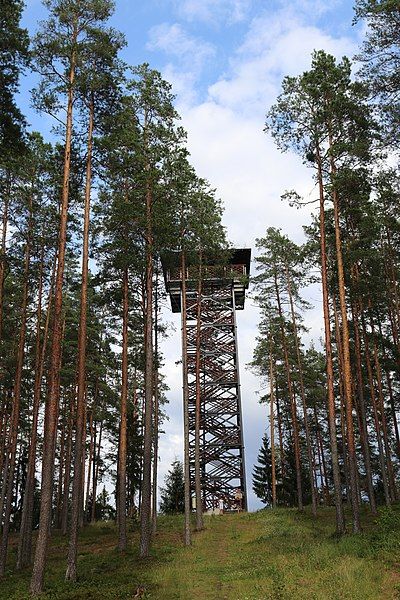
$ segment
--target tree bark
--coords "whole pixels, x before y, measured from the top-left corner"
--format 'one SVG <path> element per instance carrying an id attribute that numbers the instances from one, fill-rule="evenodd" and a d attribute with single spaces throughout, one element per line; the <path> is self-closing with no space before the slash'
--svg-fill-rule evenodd
<path id="1" fill-rule="evenodd" d="M 125 266 L 123 277 L 123 310 L 122 355 L 122 370 L 121 393 L 120 416 L 119 444 L 118 451 L 118 476 L 117 512 L 118 532 L 118 548 L 121 552 L 125 552 L 127 547 L 126 508 L 126 471 L 127 449 L 127 414 L 128 392 L 128 329 L 129 307 L 129 287 L 128 268 Z"/>
<path id="2" fill-rule="evenodd" d="M 328 277 L 325 222 L 325 200 L 323 182 L 322 163 L 318 144 L 316 148 L 317 172 L 319 191 L 320 208 L 319 213 L 320 248 L 321 258 L 321 276 L 323 299 L 326 363 L 327 385 L 327 400 L 329 429 L 334 490 L 336 514 L 336 530 L 339 535 L 345 533 L 345 524 L 339 466 L 337 443 L 336 420 L 332 352 L 331 332 L 328 289 Z"/>
<path id="3" fill-rule="evenodd" d="M 367 488 L 371 511 L 373 515 L 377 514 L 375 494 L 373 484 L 372 470 L 370 457 L 371 453 L 369 441 L 368 427 L 365 407 L 364 386 L 362 370 L 360 333 L 359 330 L 359 312 L 356 300 L 352 305 L 352 310 L 354 334 L 357 379 L 358 401 L 358 406 L 360 418 L 360 429 L 367 483 Z"/>
<path id="4" fill-rule="evenodd" d="M 45 411 L 44 436 L 41 489 L 41 501 L 39 526 L 30 591 L 33 596 L 38 596 L 43 590 L 44 575 L 48 542 L 51 524 L 55 449 L 55 441 L 57 426 L 59 396 L 58 391 L 59 380 L 58 375 L 60 366 L 61 352 L 62 323 L 63 287 L 67 228 L 71 150 L 73 102 L 73 89 L 75 77 L 75 66 L 76 58 L 74 50 L 71 57 L 69 77 L 65 149 L 60 224 L 58 240 L 58 259 L 54 299 L 54 309 L 52 341 L 48 379 L 48 393 Z M 76 25 L 72 34 L 74 43 L 77 37 L 77 30 Z"/>
<path id="5" fill-rule="evenodd" d="M 92 471 L 92 467 L 94 460 L 94 451 L 95 439 L 94 441 L 95 432 L 93 422 L 93 409 L 89 416 L 89 426 L 90 438 L 89 451 L 88 464 L 86 485 L 86 489 L 84 511 L 84 519 L 86 523 L 88 520 L 88 512 L 90 492 L 91 481 Z"/>
<path id="6" fill-rule="evenodd" d="M 158 465 L 158 455 L 159 451 L 158 447 L 159 443 L 159 374 L 158 370 L 159 366 L 158 347 L 158 313 L 159 309 L 158 300 L 158 286 L 159 282 L 158 277 L 158 265 L 157 263 L 155 296 L 154 317 L 154 354 L 155 358 L 154 377 L 154 456 L 153 461 L 152 494 L 152 534 L 155 535 L 157 530 L 157 519 Z M 136 410 L 136 405 L 133 409 Z"/>
<path id="7" fill-rule="evenodd" d="M 153 202 L 151 185 L 148 179 L 146 187 L 146 277 L 145 281 L 146 291 L 145 318 L 145 402 L 144 429 L 143 468 L 142 478 L 141 499 L 140 555 L 141 559 L 149 556 L 151 540 L 151 461 L 153 434 L 152 436 L 153 413 L 153 392 L 154 380 L 153 357 L 153 249 L 154 242 L 153 237 Z"/>
<path id="8" fill-rule="evenodd" d="M 75 385 L 73 385 L 71 389 L 67 435 L 65 466 L 64 474 L 62 507 L 61 522 L 61 530 L 63 535 L 67 535 L 68 527 L 69 501 L 70 483 L 70 476 L 72 457 L 72 443 L 73 425 L 75 418 Z"/>
<path id="9" fill-rule="evenodd" d="M 372 319 L 370 319 L 370 323 L 373 339 L 374 362 L 378 393 L 379 409 L 381 416 L 382 433 L 386 457 L 389 491 L 391 498 L 393 502 L 398 499 L 393 466 L 389 441 L 386 414 L 383 393 L 381 368 L 377 348 L 374 326 Z"/>
<path id="10" fill-rule="evenodd" d="M 49 290 L 45 323 L 42 343 L 41 339 L 42 304 L 43 284 L 43 270 L 44 248 L 42 246 L 40 266 L 37 315 L 36 322 L 35 372 L 34 390 L 32 412 L 32 422 L 29 448 L 27 472 L 21 519 L 20 533 L 17 556 L 17 569 L 21 569 L 25 567 L 29 564 L 31 559 L 33 510 L 35 483 L 36 460 L 38 429 L 38 423 L 44 366 L 50 321 L 54 281 L 56 266 L 56 258 L 54 258 Z"/>
<path id="11" fill-rule="evenodd" d="M 9 450 L 10 456 L 8 473 L 4 473 L 7 478 L 5 500 L 5 511 L 3 523 L 3 528 L 0 552 L 0 576 L 4 575 L 7 557 L 10 522 L 14 485 L 14 477 L 16 460 L 18 429 L 20 413 L 21 396 L 22 376 L 25 354 L 25 347 L 28 301 L 30 264 L 32 233 L 33 224 L 32 220 L 33 216 L 32 196 L 29 200 L 29 220 L 25 250 L 22 303 L 21 310 L 21 321 L 15 374 L 14 393 L 9 433 L 10 445 Z"/>
<path id="12" fill-rule="evenodd" d="M 353 521 L 353 532 L 357 533 L 361 531 L 361 527 L 357 489 L 357 461 L 355 445 L 353 417 L 352 382 L 348 323 L 345 290 L 345 283 L 339 215 L 339 200 L 335 188 L 333 188 L 333 198 L 335 229 L 335 237 L 338 273 L 338 282 L 340 306 L 342 325 L 342 345 L 344 376 L 344 387 L 345 397 L 346 419 L 347 440 L 349 467 L 350 488 L 350 493 Z M 332 162 L 332 173 L 335 173 Z"/>
<path id="13" fill-rule="evenodd" d="M 276 473 L 275 450 L 275 445 L 274 430 L 275 426 L 274 417 L 274 365 L 273 361 L 272 348 L 270 351 L 270 436 L 271 458 L 271 477 L 272 499 L 272 507 L 275 508 L 277 503 L 276 492 Z"/>
<path id="14" fill-rule="evenodd" d="M 365 357 L 366 362 L 371 401 L 378 446 L 379 459 L 382 481 L 384 490 L 385 502 L 387 506 L 391 506 L 390 496 L 385 465 L 385 458 L 381 435 L 381 430 L 378 413 L 377 406 L 374 384 L 371 362 L 370 355 L 370 350 L 364 315 L 361 307 L 361 319 L 364 343 Z"/>
<path id="15" fill-rule="evenodd" d="M 79 522 L 82 499 L 82 495 L 86 430 L 86 357 L 87 335 L 87 305 L 88 283 L 89 237 L 91 184 L 92 174 L 92 160 L 94 113 L 94 102 L 92 97 L 89 109 L 86 173 L 82 259 L 80 315 L 78 338 L 78 351 L 76 428 L 74 462 L 74 473 L 72 495 L 71 522 L 69 547 L 65 580 L 76 581 Z"/>
<path id="16" fill-rule="evenodd" d="M 3 312 L 4 281 L 5 275 L 6 248 L 8 221 L 8 217 L 11 194 L 11 175 L 8 173 L 7 179 L 2 220 L 2 230 L 0 252 L 0 341 L 2 338 Z"/>

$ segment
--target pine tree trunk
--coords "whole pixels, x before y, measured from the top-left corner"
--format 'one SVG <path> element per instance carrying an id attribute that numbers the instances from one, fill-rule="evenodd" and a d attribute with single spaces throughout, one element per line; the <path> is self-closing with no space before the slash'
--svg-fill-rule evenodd
<path id="1" fill-rule="evenodd" d="M 318 418 L 317 410 L 314 404 L 314 413 L 316 426 L 317 438 L 317 445 L 319 446 L 319 450 L 321 455 L 322 466 L 323 470 L 323 477 L 325 482 L 324 491 L 325 502 L 328 507 L 331 503 L 330 493 L 329 490 L 329 482 L 327 469 L 325 457 L 325 453 L 323 443 L 323 438 L 321 432 L 321 427 Z"/>
<path id="2" fill-rule="evenodd" d="M 90 491 L 92 470 L 92 465 L 94 461 L 94 446 L 95 442 L 94 437 L 95 436 L 93 422 L 93 409 L 89 416 L 89 428 L 90 436 L 89 453 L 87 474 L 86 489 L 84 511 L 84 519 L 87 523 L 88 519 L 88 514 Z"/>
<path id="3" fill-rule="evenodd" d="M 391 413 L 396 442 L 396 451 L 397 457 L 400 461 L 400 437 L 395 405 L 394 400 L 392 384 L 391 377 L 387 366 L 385 366 L 385 375 L 389 397 Z M 387 363 L 387 357 L 380 318 L 378 318 L 378 323 L 379 333 L 381 341 L 381 345 L 383 353 L 384 362 Z"/>
<path id="4" fill-rule="evenodd" d="M 384 491 L 385 501 L 386 505 L 390 507 L 390 496 L 385 465 L 385 459 L 381 435 L 381 429 L 379 421 L 373 376 L 370 355 L 370 350 L 364 315 L 361 307 L 361 318 L 366 362 L 371 401 L 373 411 L 373 415 L 378 446 L 379 460 L 381 470 L 381 474 Z"/>
<path id="5" fill-rule="evenodd" d="M 5 273 L 6 247 L 8 223 L 8 217 L 11 194 L 11 177 L 9 173 L 7 177 L 6 190 L 4 196 L 4 205 L 2 219 L 2 230 L 0 252 L 0 341 L 2 338 L 3 312 L 4 281 Z"/>
<path id="6" fill-rule="evenodd" d="M 118 544 L 118 548 L 121 552 L 125 552 L 127 547 L 126 508 L 126 471 L 127 449 L 127 414 L 128 392 L 128 329 L 129 307 L 129 287 L 128 268 L 125 266 L 123 277 L 123 310 L 122 355 L 122 368 L 121 391 L 119 442 L 118 452 L 117 497 Z"/>
<path id="7" fill-rule="evenodd" d="M 33 570 L 30 587 L 30 591 L 33 596 L 38 596 L 43 590 L 44 575 L 48 542 L 51 527 L 55 448 L 58 412 L 58 398 L 59 372 L 61 356 L 62 324 L 63 286 L 65 259 L 69 190 L 69 184 L 72 134 L 73 90 L 75 75 L 75 53 L 73 53 L 71 59 L 69 78 L 66 133 L 62 196 L 59 235 L 58 240 L 58 259 L 54 299 L 54 309 L 52 341 L 48 379 L 48 393 L 45 411 L 44 436 L 41 487 L 41 501 L 38 533 Z M 76 28 L 73 33 L 73 42 L 77 36 Z"/>
<path id="8" fill-rule="evenodd" d="M 64 474 L 62 507 L 61 522 L 61 530 L 63 535 L 67 535 L 68 527 L 69 501 L 70 483 L 70 476 L 72 457 L 72 445 L 73 425 L 75 418 L 75 384 L 71 389 L 69 412 L 66 449 L 65 466 Z"/>
<path id="9" fill-rule="evenodd" d="M 325 202 L 323 182 L 322 165 L 319 146 L 317 145 L 316 149 L 317 169 L 318 169 L 317 176 L 318 180 L 320 205 L 319 216 L 320 247 L 321 257 L 321 275 L 323 299 L 326 363 L 327 385 L 327 397 L 329 429 L 334 490 L 336 514 L 336 530 L 339 535 L 345 533 L 345 523 L 343 507 L 337 444 L 336 418 L 332 350 L 328 287 L 328 275 L 325 226 Z"/>
<path id="10" fill-rule="evenodd" d="M 40 265 L 38 299 L 38 304 L 36 322 L 35 372 L 34 390 L 32 412 L 32 422 L 29 449 L 27 473 L 21 519 L 21 523 L 17 557 L 17 569 L 21 569 L 27 566 L 31 562 L 33 508 L 35 484 L 36 460 L 38 429 L 39 410 L 40 406 L 43 374 L 50 321 L 56 263 L 54 259 L 51 277 L 47 306 L 45 323 L 42 343 L 41 339 L 42 304 L 43 284 L 43 271 L 44 247 L 42 247 Z"/>
<path id="11" fill-rule="evenodd" d="M 62 501 L 63 492 L 62 488 L 63 480 L 65 456 L 65 444 L 66 436 L 65 436 L 67 412 L 67 402 L 66 395 L 64 392 L 63 397 L 63 401 L 61 422 L 61 429 L 59 439 L 59 458 L 58 481 L 56 499 L 55 506 L 56 504 L 55 517 L 55 529 L 61 529 L 61 523 Z"/>
<path id="12" fill-rule="evenodd" d="M 82 495 L 86 430 L 86 357 L 87 335 L 87 305 L 88 283 L 89 237 L 91 184 L 92 174 L 92 159 L 94 112 L 94 103 L 92 97 L 89 108 L 89 116 L 87 150 L 84 216 L 81 283 L 80 316 L 78 338 L 77 398 L 76 416 L 76 428 L 74 462 L 74 473 L 72 494 L 71 521 L 69 547 L 65 580 L 76 581 L 77 573 L 77 566 L 78 536 L 81 505 L 83 500 Z"/>
<path id="13" fill-rule="evenodd" d="M 340 426 L 342 446 L 343 471 L 344 475 L 346 494 L 346 499 L 348 500 L 350 496 L 350 490 L 351 486 L 349 476 L 349 465 L 347 449 L 347 442 L 345 410 L 344 383 L 344 377 L 341 332 L 335 298 L 333 298 L 332 303 L 334 316 L 335 330 L 335 338 L 337 351 L 338 369 L 338 375 L 340 410 Z"/>
<path id="14" fill-rule="evenodd" d="M 158 368 L 156 367 L 154 371 L 155 376 L 154 391 L 154 455 L 153 462 L 152 485 L 152 535 L 155 535 L 157 530 L 157 495 L 158 487 L 157 483 L 158 473 L 158 447 L 159 425 L 159 407 L 158 384 Z"/>
<path id="15" fill-rule="evenodd" d="M 379 410 L 381 415 L 382 432 L 385 451 L 388 477 L 389 493 L 393 502 L 398 499 L 397 491 L 395 481 L 394 470 L 391 456 L 391 452 L 388 435 L 386 414 L 385 410 L 382 383 L 382 377 L 380 363 L 378 355 L 377 346 L 375 335 L 374 327 L 372 319 L 370 319 L 370 323 L 373 339 L 374 361 L 378 393 Z"/>
<path id="16" fill-rule="evenodd" d="M 182 248 L 181 257 L 181 324 L 182 346 L 182 362 L 183 392 L 183 414 L 184 436 L 184 504 L 185 508 L 184 525 L 184 544 L 188 547 L 191 543 L 191 528 L 190 524 L 191 508 L 190 485 L 189 427 L 189 420 L 188 403 L 189 399 L 188 382 L 187 349 L 187 330 L 186 285 L 186 259 L 185 250 Z"/>
<path id="17" fill-rule="evenodd" d="M 275 382 L 275 396 L 277 416 L 278 431 L 279 443 L 279 451 L 281 472 L 282 480 L 285 478 L 286 470 L 285 450 L 284 449 L 283 440 L 282 421 L 280 408 L 280 404 L 278 392 L 278 384 L 276 379 Z"/>
<path id="18" fill-rule="evenodd" d="M 342 344 L 344 379 L 344 384 L 346 416 L 347 441 L 349 468 L 350 488 L 350 493 L 353 521 L 353 532 L 357 533 L 361 531 L 359 505 L 357 491 L 357 462 L 354 433 L 353 416 L 352 385 L 348 323 L 345 290 L 345 284 L 339 214 L 339 201 L 335 187 L 332 192 L 334 211 L 335 233 L 336 252 L 338 275 L 338 283 L 340 306 L 342 325 Z M 333 162 L 331 162 L 332 173 L 335 173 Z"/>
<path id="19" fill-rule="evenodd" d="M 151 540 L 151 473 L 152 445 L 153 437 L 152 433 L 153 415 L 153 393 L 154 379 L 153 356 L 153 249 L 154 242 L 153 237 L 153 205 L 152 190 L 150 186 L 150 181 L 147 181 L 146 194 L 146 277 L 145 281 L 146 291 L 145 320 L 145 397 L 144 432 L 143 465 L 141 497 L 140 551 L 140 557 L 145 559 L 149 555 Z"/>
<path id="20" fill-rule="evenodd" d="M 360 420 L 360 430 L 367 484 L 367 488 L 371 511 L 373 515 L 377 514 L 375 494 L 373 484 L 372 470 L 370 457 L 371 453 L 369 441 L 368 427 L 365 406 L 364 387 L 361 356 L 361 347 L 359 327 L 359 314 L 356 300 L 352 306 L 355 351 L 357 379 L 358 401 L 358 405 Z"/>
<path id="21" fill-rule="evenodd" d="M 159 375 L 158 370 L 159 366 L 158 345 L 158 319 L 159 315 L 158 290 L 159 282 L 158 263 L 157 261 L 155 294 L 154 311 L 154 355 L 155 359 L 154 374 L 154 450 L 152 482 L 152 535 L 155 535 L 157 530 L 157 520 L 158 480 L 159 428 Z M 136 404 L 135 402 L 134 411 L 136 410 Z"/>
<path id="22" fill-rule="evenodd" d="M 18 430 L 20 413 L 22 378 L 25 353 L 25 345 L 27 318 L 29 283 L 32 228 L 32 210 L 32 196 L 29 201 L 29 221 L 25 251 L 22 301 L 21 312 L 21 321 L 15 374 L 14 393 L 9 434 L 10 444 L 9 450 L 10 456 L 7 478 L 5 498 L 5 511 L 4 515 L 2 537 L 0 549 L 0 576 L 4 575 L 7 557 L 10 522 L 11 515 L 14 484 L 14 478 L 16 459 Z"/>
<path id="23" fill-rule="evenodd" d="M 305 431 L 307 451 L 309 466 L 309 474 L 312 504 L 312 513 L 315 517 L 317 513 L 317 502 L 316 491 L 314 481 L 314 465 L 310 431 L 307 412 L 307 405 L 305 393 L 303 373 L 297 327 L 296 318 L 292 293 L 292 285 L 287 262 L 285 266 L 288 292 L 291 312 L 293 330 L 296 352 L 298 371 L 299 376 L 300 392 L 302 402 Z"/>
<path id="24" fill-rule="evenodd" d="M 93 478 L 92 504 L 91 519 L 93 523 L 96 519 L 96 508 L 97 488 L 99 472 L 100 465 L 101 447 L 103 427 L 103 418 L 101 418 L 99 434 L 97 448 L 96 458 L 93 464 L 94 469 Z"/>
<path id="25" fill-rule="evenodd" d="M 200 250 L 199 257 L 199 266 L 197 292 L 196 336 L 195 379 L 196 390 L 195 413 L 195 486 L 196 512 L 196 531 L 200 531 L 204 528 L 202 498 L 201 473 L 200 433 L 201 423 L 201 330 L 202 308 L 202 253 Z"/>
<path id="26" fill-rule="evenodd" d="M 279 315 L 280 319 L 280 326 L 282 343 L 287 380 L 293 432 L 293 442 L 295 458 L 296 472 L 297 496 L 298 510 L 303 511 L 302 487 L 301 472 L 301 467 L 300 448 L 298 426 L 296 406 L 296 402 L 292 382 L 285 331 L 284 330 L 284 320 L 276 274 L 275 272 L 274 279 L 275 289 Z"/>
<path id="27" fill-rule="evenodd" d="M 274 412 L 274 364 L 273 359 L 272 350 L 271 348 L 270 355 L 270 437 L 271 459 L 271 477 L 272 499 L 272 507 L 275 508 L 277 503 L 276 492 L 276 472 L 275 449 L 275 440 L 274 435 L 275 431 Z"/>

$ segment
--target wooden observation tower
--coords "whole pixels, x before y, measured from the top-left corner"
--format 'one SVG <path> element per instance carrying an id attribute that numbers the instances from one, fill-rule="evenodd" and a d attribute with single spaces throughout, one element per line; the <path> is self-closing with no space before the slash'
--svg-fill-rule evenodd
<path id="1" fill-rule="evenodd" d="M 195 431 L 196 397 L 200 400 L 200 460 L 203 510 L 207 511 L 222 506 L 228 511 L 238 509 L 238 497 L 242 509 L 247 510 L 247 500 L 239 371 L 237 344 L 236 311 L 244 308 L 245 292 L 248 287 L 251 249 L 235 249 L 213 258 L 205 257 L 199 265 L 199 256 L 187 256 L 184 276 L 186 286 L 186 330 L 190 471 L 191 495 L 194 499 L 195 481 Z M 181 254 L 170 253 L 163 257 L 163 269 L 167 292 L 169 293 L 173 313 L 181 312 L 182 302 L 182 281 Z"/>

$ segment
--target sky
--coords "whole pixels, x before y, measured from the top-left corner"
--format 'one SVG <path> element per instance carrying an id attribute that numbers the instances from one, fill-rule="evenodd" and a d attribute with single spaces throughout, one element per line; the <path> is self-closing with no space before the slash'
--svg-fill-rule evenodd
<path id="1" fill-rule="evenodd" d="M 303 240 L 302 225 L 309 223 L 312 205 L 300 210 L 290 207 L 279 199 L 286 189 L 294 189 L 310 201 L 316 196 L 312 175 L 295 155 L 280 153 L 263 129 L 266 111 L 275 102 L 284 75 L 298 75 L 309 68 L 313 50 L 324 49 L 339 58 L 355 54 L 363 36 L 362 25 L 352 26 L 353 13 L 352 0 L 164 0 L 116 0 L 116 9 L 110 23 L 125 34 L 128 43 L 121 56 L 131 65 L 147 62 L 172 84 L 182 125 L 188 133 L 188 148 L 198 175 L 207 179 L 222 200 L 225 210 L 223 221 L 230 241 L 236 247 L 254 249 L 255 239 L 262 236 L 268 227 L 277 227 L 298 243 Z M 251 490 L 251 474 L 268 421 L 267 408 L 258 402 L 263 383 L 245 366 L 251 361 L 257 335 L 258 311 L 251 298 L 247 298 L 245 308 L 237 316 L 240 371 L 249 508 L 254 511 L 262 506 Z M 179 315 L 173 316 L 166 305 L 163 310 L 164 317 L 175 329 L 161 345 L 165 358 L 163 370 L 169 387 L 167 411 L 169 419 L 164 425 L 160 443 L 159 482 L 160 486 L 173 460 L 183 456 L 181 376 L 180 351 Z M 34 84 L 34 77 L 26 76 L 21 83 L 20 105 L 32 128 L 50 134 L 52 123 L 50 117 L 36 114 L 30 107 L 30 90 Z M 306 292 L 314 307 L 305 317 L 309 329 L 308 338 L 317 341 L 322 337 L 321 301 L 319 288 L 315 286 Z M 22 23 L 33 34 L 46 14 L 40 0 L 27 0 Z"/>

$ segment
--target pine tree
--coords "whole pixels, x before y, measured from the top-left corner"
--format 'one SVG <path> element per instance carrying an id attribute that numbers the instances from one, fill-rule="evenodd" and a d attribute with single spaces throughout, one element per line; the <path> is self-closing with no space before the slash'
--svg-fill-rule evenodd
<path id="1" fill-rule="evenodd" d="M 262 444 L 257 457 L 258 464 L 255 465 L 253 471 L 253 490 L 257 497 L 267 506 L 272 506 L 272 480 L 271 453 L 269 440 L 266 434 L 263 437 Z"/>
<path id="2" fill-rule="evenodd" d="M 183 465 L 179 460 L 175 460 L 172 464 L 170 469 L 165 477 L 165 487 L 161 489 L 160 511 L 165 514 L 175 514 L 184 512 L 184 484 Z"/>
<path id="3" fill-rule="evenodd" d="M 369 86 L 372 102 L 374 103 L 377 116 L 382 122 L 384 134 L 384 142 L 397 150 L 399 139 L 398 123 L 400 112 L 398 93 L 400 85 L 400 14 L 397 0 L 356 0 L 355 7 L 355 22 L 364 19 L 368 27 L 365 39 L 362 44 L 361 51 L 356 58 L 363 64 L 360 74 L 363 80 Z"/>

